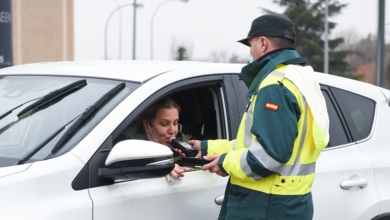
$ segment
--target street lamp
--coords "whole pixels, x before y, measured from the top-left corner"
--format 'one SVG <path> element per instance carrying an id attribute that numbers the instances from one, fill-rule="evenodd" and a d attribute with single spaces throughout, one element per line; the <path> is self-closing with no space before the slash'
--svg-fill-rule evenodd
<path id="1" fill-rule="evenodd" d="M 157 7 L 152 15 L 151 20 L 151 28 L 150 33 L 151 31 L 150 46 L 150 52 L 151 60 L 153 60 L 153 31 L 154 19 L 157 12 L 160 7 L 169 2 L 176 1 L 180 1 L 186 3 L 190 0 L 168 0 L 164 2 L 163 2 L 159 5 Z"/>
<path id="2" fill-rule="evenodd" d="M 376 76 L 376 85 L 382 87 L 384 86 L 383 79 L 383 74 L 385 71 L 385 61 L 384 63 L 385 57 L 385 0 L 379 0 L 379 5 L 378 26 L 378 32 L 377 49 Z"/>
<path id="3" fill-rule="evenodd" d="M 105 45 L 104 54 L 104 59 L 107 60 L 107 31 L 108 25 L 111 18 L 116 12 L 124 7 L 128 6 L 132 6 L 132 4 L 123 4 L 125 5 L 121 5 L 115 8 L 110 14 L 106 20 L 105 27 L 105 32 L 104 47 Z"/>
<path id="4" fill-rule="evenodd" d="M 107 58 L 107 30 L 109 22 L 111 18 L 115 13 L 123 8 L 123 7 L 132 6 L 134 7 L 133 30 L 133 59 L 136 59 L 135 54 L 135 49 L 136 25 L 136 9 L 139 7 L 143 6 L 142 4 L 138 4 L 137 5 L 136 0 L 134 0 L 134 3 L 124 4 L 117 7 L 111 12 L 106 21 L 105 26 L 105 61 Z"/>
<path id="5" fill-rule="evenodd" d="M 325 18 L 324 37 L 324 68 L 323 72 L 325 73 L 329 73 L 329 57 L 328 47 L 329 49 L 328 42 L 328 12 L 328 0 L 326 0 L 325 13 Z"/>
<path id="6" fill-rule="evenodd" d="M 136 11 L 138 7 L 142 7 L 144 5 L 140 4 L 138 4 L 137 5 L 136 0 L 134 0 L 132 6 L 133 4 L 134 9 L 133 18 L 133 60 L 137 59 L 136 58 Z"/>

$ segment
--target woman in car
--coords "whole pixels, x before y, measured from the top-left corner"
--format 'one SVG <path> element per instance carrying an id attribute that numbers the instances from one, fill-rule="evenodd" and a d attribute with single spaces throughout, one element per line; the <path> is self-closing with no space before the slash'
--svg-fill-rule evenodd
<path id="1" fill-rule="evenodd" d="M 179 131 L 179 114 L 181 110 L 180 106 L 171 98 L 167 97 L 160 100 L 155 103 L 149 108 L 144 112 L 141 115 L 140 119 L 142 131 L 145 139 L 159 143 L 171 148 L 171 138 L 176 138 Z M 175 163 L 175 167 L 167 177 L 168 183 L 172 182 L 171 177 L 178 178 L 183 177 L 185 172 L 191 171 L 192 169 L 188 167 L 182 167 Z M 174 152 L 182 155 L 182 152 L 175 149 Z"/>

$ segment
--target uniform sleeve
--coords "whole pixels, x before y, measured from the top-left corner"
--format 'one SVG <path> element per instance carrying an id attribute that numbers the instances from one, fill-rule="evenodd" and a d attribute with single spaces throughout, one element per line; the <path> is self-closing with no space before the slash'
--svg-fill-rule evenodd
<path id="1" fill-rule="evenodd" d="M 216 140 L 211 140 L 203 141 L 201 142 L 201 146 L 202 156 L 208 155 L 207 156 L 225 153 L 232 150 L 233 149 L 234 141 L 234 140 L 231 141 L 227 140 L 220 139 Z"/>
<path id="2" fill-rule="evenodd" d="M 268 165 L 266 162 L 262 163 L 261 161 L 268 161 L 264 159 L 259 160 L 259 158 L 268 158 L 275 160 L 274 162 L 284 164 L 289 160 L 292 154 L 294 143 L 298 133 L 297 129 L 297 125 L 300 114 L 299 105 L 294 95 L 285 87 L 279 84 L 276 84 L 265 87 L 259 91 L 254 109 L 253 123 L 251 130 L 252 134 L 256 136 L 256 140 L 249 150 L 247 157 L 248 164 L 254 172 L 259 174 L 278 171 L 273 167 Z M 267 155 L 259 155 L 259 153 L 265 154 Z M 257 149 L 259 148 L 264 148 L 261 150 Z"/>

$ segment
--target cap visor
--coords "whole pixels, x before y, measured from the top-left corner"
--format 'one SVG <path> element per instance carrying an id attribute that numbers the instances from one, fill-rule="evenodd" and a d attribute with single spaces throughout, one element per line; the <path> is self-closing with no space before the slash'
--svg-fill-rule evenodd
<path id="1" fill-rule="evenodd" d="M 245 38 L 241 40 L 237 41 L 238 42 L 243 44 L 249 47 L 250 47 L 249 41 L 249 37 Z"/>

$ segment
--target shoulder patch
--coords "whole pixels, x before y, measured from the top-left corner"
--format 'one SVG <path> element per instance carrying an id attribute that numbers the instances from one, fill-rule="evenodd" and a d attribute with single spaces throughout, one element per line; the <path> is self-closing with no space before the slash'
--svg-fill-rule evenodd
<path id="1" fill-rule="evenodd" d="M 265 104 L 265 108 L 270 110 L 277 111 L 278 109 L 278 104 L 272 103 L 273 102 L 268 102 Z"/>

